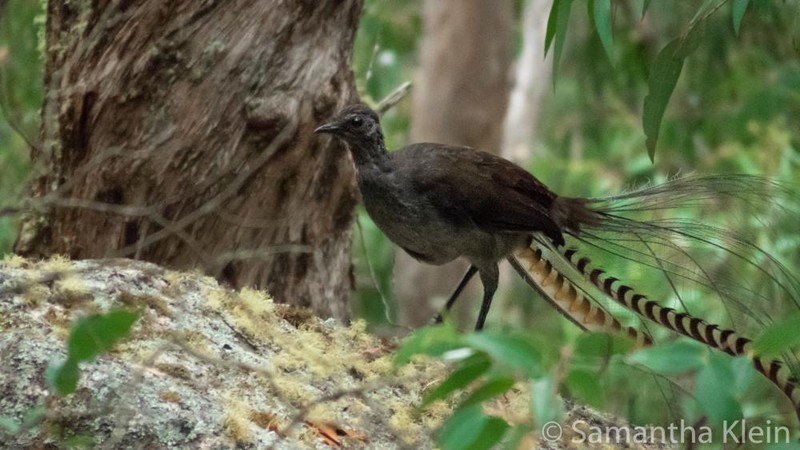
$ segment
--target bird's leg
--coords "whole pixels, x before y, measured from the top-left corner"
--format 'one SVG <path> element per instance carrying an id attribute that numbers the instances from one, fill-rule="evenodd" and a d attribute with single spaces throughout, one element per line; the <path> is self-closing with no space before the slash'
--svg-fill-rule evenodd
<path id="1" fill-rule="evenodd" d="M 449 312 L 451 308 L 467 284 L 477 271 L 478 270 L 474 265 L 470 265 L 465 274 L 448 300 L 445 306 L 444 311 Z M 443 312 L 440 312 L 434 319 L 434 323 L 438 324 L 443 322 Z"/>
<path id="2" fill-rule="evenodd" d="M 499 270 L 497 264 L 492 267 L 487 269 L 485 268 L 480 271 L 480 276 L 484 289 L 484 295 L 479 314 L 474 330 L 478 331 L 482 329 L 489 311 L 494 294 L 498 286 L 499 274 Z"/>

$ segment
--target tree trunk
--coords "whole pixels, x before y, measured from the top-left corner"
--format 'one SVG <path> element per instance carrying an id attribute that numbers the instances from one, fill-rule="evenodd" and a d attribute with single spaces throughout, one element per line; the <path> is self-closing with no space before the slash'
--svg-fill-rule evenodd
<path id="1" fill-rule="evenodd" d="M 514 86 L 511 92 L 503 133 L 503 157 L 522 163 L 529 158 L 545 94 L 552 88 L 551 82 L 552 52 L 545 56 L 544 50 L 547 22 L 552 4 L 551 0 L 527 0 L 523 16 L 523 40 L 521 53 L 516 64 Z"/>
<path id="2" fill-rule="evenodd" d="M 509 85 L 509 70 L 512 58 L 513 3 L 478 0 L 426 0 L 423 8 L 425 36 L 421 46 L 420 67 L 413 94 L 413 107 L 411 137 L 412 142 L 428 141 L 469 146 L 496 153 L 500 153 L 503 119 L 505 115 Z M 440 267 L 423 265 L 398 250 L 395 262 L 395 284 L 399 307 L 399 320 L 404 325 L 417 326 L 429 320 L 435 309 L 429 302 L 433 296 L 448 296 L 466 269 L 466 264 L 460 261 Z"/>
<path id="3" fill-rule="evenodd" d="M 178 268 L 198 267 L 236 287 L 250 286 L 268 289 L 279 301 L 311 307 L 320 315 L 349 320 L 348 300 L 353 286 L 350 257 L 352 215 L 357 198 L 352 165 L 343 146 L 335 140 L 314 138 L 313 128 L 344 105 L 357 100 L 350 64 L 362 0 L 281 1 L 231 0 L 227 1 L 161 0 L 79 2 L 51 0 L 47 3 L 45 99 L 42 115 L 42 149 L 32 156 L 41 171 L 31 190 L 45 208 L 25 218 L 14 250 L 24 255 L 66 254 L 72 258 L 135 257 Z"/>

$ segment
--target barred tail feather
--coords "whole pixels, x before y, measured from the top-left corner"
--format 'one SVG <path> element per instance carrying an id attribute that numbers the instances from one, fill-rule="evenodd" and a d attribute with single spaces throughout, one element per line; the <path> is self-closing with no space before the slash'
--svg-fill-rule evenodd
<path id="1" fill-rule="evenodd" d="M 788 227 L 800 222 L 800 193 L 796 188 L 763 177 L 743 175 L 699 176 L 678 177 L 664 183 L 632 191 L 618 196 L 590 199 L 564 200 L 574 212 L 582 217 L 590 216 L 572 236 L 585 243 L 607 248 L 608 252 L 632 259 L 702 286 L 717 294 L 725 304 L 733 304 L 746 316 L 764 318 L 775 312 L 779 315 L 786 312 L 776 308 L 776 297 L 784 304 L 779 306 L 800 310 L 800 280 L 773 255 L 761 248 L 758 243 L 773 225 Z M 750 286 L 746 285 L 739 273 L 708 273 L 704 267 L 722 259 L 752 271 Z M 678 210 L 693 209 L 702 220 L 675 217 Z M 725 209 L 725 217 L 715 224 L 707 213 L 716 209 Z M 761 282 L 770 290 L 750 287 Z M 663 211 L 669 211 L 668 218 L 658 218 Z M 689 261 L 689 268 L 681 261 L 676 262 L 675 258 Z M 731 223 L 738 225 L 734 231 Z"/>
<path id="2" fill-rule="evenodd" d="M 538 238 L 538 242 L 562 257 L 555 262 L 572 265 L 585 279 L 613 301 L 671 330 L 733 355 L 748 355 L 756 368 L 776 385 L 791 399 L 800 419 L 800 391 L 792 374 L 800 372 L 800 359 L 795 351 L 786 352 L 779 361 L 753 354 L 751 341 L 733 330 L 762 329 L 779 319 L 800 309 L 800 278 L 760 244 L 774 230 L 792 230 L 800 220 L 800 188 L 762 177 L 743 175 L 680 177 L 615 196 L 602 198 L 557 198 L 553 204 L 554 215 L 565 230 L 567 245 L 554 247 L 546 239 Z M 656 303 L 598 269 L 590 267 L 590 261 L 569 250 L 574 244 L 581 252 L 608 264 L 634 270 L 644 279 L 656 281 L 660 278 L 662 286 L 653 286 L 660 297 L 679 302 L 682 307 L 681 312 Z M 720 303 L 731 325 L 725 329 L 691 315 L 685 302 L 684 293 L 700 298 L 705 307 L 714 302 Z M 780 237 L 775 248 L 784 250 L 788 259 L 800 249 L 795 236 Z"/>
<path id="3" fill-rule="evenodd" d="M 620 332 L 625 333 L 635 341 L 638 347 L 652 345 L 652 338 L 644 331 L 631 327 L 625 327 L 607 311 L 593 302 L 569 280 L 556 270 L 550 262 L 544 258 L 540 249 L 532 249 L 526 247 L 515 252 L 508 260 L 526 282 L 540 293 L 558 310 L 566 317 L 584 330 L 600 332 Z"/>
<path id="4" fill-rule="evenodd" d="M 800 419 L 800 390 L 791 372 L 781 361 L 759 357 L 753 353 L 751 340 L 729 329 L 725 329 L 684 312 L 678 312 L 671 308 L 662 306 L 626 285 L 621 283 L 617 278 L 606 274 L 604 270 L 593 266 L 589 258 L 579 255 L 575 249 L 566 249 L 560 248 L 560 252 L 572 266 L 597 288 L 611 299 L 639 315 L 673 331 L 693 339 L 704 344 L 735 356 L 748 356 L 757 370 L 773 382 L 792 402 Z"/>

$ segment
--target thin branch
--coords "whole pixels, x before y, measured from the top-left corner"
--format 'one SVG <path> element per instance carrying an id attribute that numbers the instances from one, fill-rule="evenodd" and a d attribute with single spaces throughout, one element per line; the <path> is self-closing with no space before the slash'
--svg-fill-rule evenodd
<path id="1" fill-rule="evenodd" d="M 383 115 L 384 114 L 395 105 L 401 101 L 410 91 L 412 87 L 412 83 L 410 81 L 406 81 L 393 91 L 382 99 L 375 108 L 379 115 Z"/>

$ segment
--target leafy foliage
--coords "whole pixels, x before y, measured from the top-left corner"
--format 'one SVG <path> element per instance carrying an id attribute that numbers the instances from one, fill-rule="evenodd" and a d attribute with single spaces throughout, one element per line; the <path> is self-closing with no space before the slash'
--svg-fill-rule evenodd
<path id="1" fill-rule="evenodd" d="M 589 17 L 594 27 L 606 53 L 610 61 L 613 61 L 613 43 L 611 7 L 611 0 L 590 0 L 587 4 Z"/>
<path id="2" fill-rule="evenodd" d="M 707 362 L 698 371 L 695 378 L 694 396 L 702 407 L 705 413 L 711 423 L 721 427 L 725 422 L 729 423 L 742 418 L 742 410 L 734 394 L 734 377 L 730 362 L 731 358 L 718 353 L 710 353 Z"/>
<path id="3" fill-rule="evenodd" d="M 449 363 L 453 369 L 446 378 L 427 392 L 420 407 L 425 408 L 437 401 L 450 399 L 455 405 L 454 411 L 441 427 L 439 441 L 442 448 L 464 448 L 487 449 L 503 441 L 511 449 L 519 435 L 538 433 L 542 424 L 561 420 L 562 408 L 557 394 L 567 392 L 579 402 L 602 406 L 606 404 L 616 377 L 630 387 L 645 387 L 649 378 L 662 389 L 677 387 L 663 376 L 691 376 L 694 381 L 690 394 L 681 398 L 683 412 L 689 421 L 706 417 L 708 425 L 719 432 L 727 425 L 743 418 L 745 393 L 752 390 L 755 379 L 765 384 L 769 383 L 757 374 L 745 357 L 733 358 L 725 354 L 707 349 L 699 343 L 683 338 L 633 352 L 631 343 L 624 337 L 593 333 L 580 336 L 564 354 L 570 356 L 556 360 L 545 360 L 537 349 L 536 339 L 532 335 L 509 331 L 459 335 L 451 323 L 438 326 L 422 328 L 409 336 L 396 354 L 396 365 L 408 364 L 415 355 L 433 356 Z M 501 397 L 522 395 L 526 384 L 530 389 L 529 421 L 520 422 L 488 413 Z M 569 373 L 563 380 L 558 377 L 559 370 Z"/>
<path id="4" fill-rule="evenodd" d="M 491 361 L 485 353 L 479 353 L 473 355 L 466 359 L 443 381 L 434 389 L 428 392 L 422 402 L 421 406 L 427 406 L 435 401 L 444 399 L 450 394 L 459 389 L 462 389 L 486 373 L 491 366 Z"/>
<path id="5" fill-rule="evenodd" d="M 131 328 L 138 319 L 138 313 L 122 309 L 115 309 L 103 314 L 96 314 L 78 319 L 73 326 L 68 338 L 66 360 L 59 364 L 53 364 L 47 368 L 45 375 L 47 383 L 58 395 L 65 396 L 76 392 L 80 374 L 79 364 L 93 359 L 112 348 L 117 342 L 129 335 Z M 45 402 L 41 402 L 26 411 L 22 420 L 7 416 L 0 416 L 0 436 L 4 432 L 11 435 L 20 433 L 38 426 L 45 417 L 46 411 Z M 96 442 L 91 435 L 75 435 L 57 443 L 60 447 L 69 449 L 92 448 Z"/>
<path id="6" fill-rule="evenodd" d="M 480 405 L 474 405 L 457 410 L 442 428 L 440 436 L 440 442 L 443 449 L 468 449 L 475 450 L 490 449 L 502 439 L 504 434 L 509 428 L 507 423 L 499 418 L 485 415 L 482 411 Z"/>
<path id="7" fill-rule="evenodd" d="M 554 72 L 559 84 L 547 95 L 536 140 L 529 144 L 533 155 L 529 170 L 556 192 L 578 196 L 605 196 L 648 181 L 657 182 L 677 173 L 757 173 L 790 183 L 800 178 L 800 129 L 791 125 L 800 114 L 798 44 L 800 2 L 656 2 L 638 0 L 604 2 L 595 0 L 584 8 L 571 8 L 569 17 L 557 17 L 568 2 L 555 2 L 547 32 L 549 52 L 555 52 L 557 42 L 564 43 Z M 534 331 L 525 337 L 540 353 L 542 377 L 534 381 L 504 365 L 504 372 L 533 386 L 551 379 L 553 391 L 626 417 L 635 423 L 660 423 L 680 413 L 688 420 L 778 411 L 774 388 L 750 367 L 748 360 L 719 355 L 687 340 L 671 341 L 632 355 L 630 341 L 601 335 L 581 334 L 571 325 L 559 320 L 549 307 L 537 301 L 525 301 L 533 296 L 523 285 L 501 286 L 488 328 L 493 330 L 501 325 Z M 703 212 L 702 220 L 718 219 L 748 228 L 757 225 L 763 230 L 756 241 L 791 267 L 800 267 L 800 241 L 795 224 L 769 215 L 753 217 L 721 207 Z M 366 250 L 378 274 L 377 281 L 361 275 L 357 284 L 362 293 L 358 305 L 380 306 L 373 287 L 376 281 L 388 295 L 391 283 L 391 246 L 364 216 Z M 486 352 L 474 350 L 466 338 L 452 346 L 470 349 L 463 365 L 453 364 L 453 371 L 465 374 L 466 386 L 477 386 L 498 369 L 495 358 L 485 370 Z M 665 301 L 676 300 L 666 283 L 641 278 L 635 263 L 602 261 L 611 273 L 619 274 L 652 297 Z M 717 391 L 682 387 L 669 381 L 675 378 L 710 381 L 710 374 L 717 374 L 729 392 L 718 393 L 720 399 L 732 396 L 735 401 L 704 405 L 698 395 Z M 778 354 L 796 347 L 789 319 L 757 340 L 767 354 Z M 400 55 L 392 77 L 410 80 L 413 64 L 406 66 L 419 35 L 386 35 L 410 41 L 379 48 Z M 384 119 L 391 147 L 403 146 L 408 123 L 408 102 L 403 102 Z M 719 304 L 688 292 L 683 299 L 692 313 L 725 324 L 729 319 Z M 466 387 L 449 378 L 430 391 L 428 403 L 443 398 L 457 398 Z M 391 23 L 418 23 L 419 11 L 407 10 L 387 20 L 383 15 L 364 20 L 379 20 L 391 29 Z M 713 271 L 728 267 L 732 276 L 748 278 L 748 271 L 729 258 L 713 262 Z M 372 47 L 356 54 L 357 68 L 374 58 Z M 530 431 L 530 425 L 510 424 L 506 443 L 522 428 Z M 366 33 L 372 41 L 389 42 L 376 27 Z M 367 16 L 382 8 L 382 2 L 367 1 Z M 560 360 L 564 376 L 551 378 L 550 371 Z M 659 57 L 671 57 L 664 68 L 654 67 Z M 766 343 L 773 332 L 780 342 Z M 537 409 L 558 411 L 557 404 Z M 364 72 L 356 70 L 357 79 L 362 83 Z M 377 324 L 383 316 L 367 316 Z M 659 339 L 668 335 L 655 330 Z"/>
<path id="8" fill-rule="evenodd" d="M 643 121 L 644 131 L 647 136 L 646 142 L 649 158 L 654 161 L 656 144 L 662 119 L 670 97 L 676 85 L 684 64 L 684 58 L 677 55 L 682 41 L 676 39 L 661 50 L 652 67 L 649 82 L 649 92 L 644 100 Z"/>
<path id="9" fill-rule="evenodd" d="M 732 19 L 734 30 L 738 36 L 742 19 L 749 3 L 749 0 L 733 0 L 732 5 Z"/>
<path id="10" fill-rule="evenodd" d="M 628 362 L 632 364 L 639 364 L 657 373 L 672 374 L 682 373 L 691 370 L 695 370 L 703 366 L 705 358 L 709 351 L 703 345 L 693 341 L 682 340 L 678 340 L 671 343 L 646 349 L 633 354 L 628 358 Z"/>
<path id="11" fill-rule="evenodd" d="M 474 386 L 467 395 L 460 399 L 453 413 L 442 426 L 439 437 L 442 448 L 453 449 L 488 449 L 502 440 L 511 427 L 504 419 L 483 413 L 482 404 L 493 400 L 511 390 L 519 380 L 543 377 L 541 356 L 529 338 L 519 334 L 491 332 L 472 334 L 461 336 L 449 322 L 443 325 L 423 328 L 412 334 L 396 353 L 395 363 L 399 365 L 408 363 L 413 355 L 438 356 L 453 363 L 453 371 L 449 376 L 426 394 L 421 406 L 425 407 L 435 401 L 444 399 L 458 391 L 468 390 L 469 386 Z"/>
<path id="12" fill-rule="evenodd" d="M 553 71 L 556 72 L 560 61 L 564 46 L 572 3 L 572 0 L 555 0 L 551 9 L 545 39 L 545 52 L 549 51 L 552 44 L 554 53 L 553 60 Z M 553 77 L 554 82 L 558 77 Z"/>
<path id="13" fill-rule="evenodd" d="M 76 390 L 79 378 L 79 363 L 86 361 L 90 361 L 113 346 L 118 341 L 127 336 L 131 328 L 138 318 L 138 314 L 127 310 L 118 309 L 102 314 L 98 314 L 79 319 L 73 326 L 69 336 L 67 358 L 63 363 L 49 368 L 47 374 L 48 384 L 52 387 L 61 395 L 67 395 L 72 393 Z"/>
<path id="14" fill-rule="evenodd" d="M 45 2 L 24 0 L 10 0 L 0 3 L 0 207 L 8 206 L 21 198 L 30 169 L 28 156 L 29 150 L 27 142 L 37 137 L 39 120 L 38 114 L 42 101 L 42 60 L 39 50 L 39 35 L 43 26 L 42 15 Z M 0 217 L 0 254 L 8 252 L 16 237 L 16 217 Z"/>
<path id="15" fill-rule="evenodd" d="M 796 313 L 782 321 L 774 324 L 763 332 L 761 336 L 754 342 L 754 350 L 757 354 L 767 356 L 777 356 L 800 346 L 800 333 L 797 332 L 800 330 L 800 313 Z"/>
<path id="16" fill-rule="evenodd" d="M 675 89 L 686 58 L 704 41 L 707 22 L 712 15 L 718 12 L 726 1 L 714 2 L 706 1 L 695 11 L 686 31 L 675 37 L 648 64 L 650 73 L 648 82 L 649 94 L 644 98 L 642 117 L 643 128 L 646 136 L 646 145 L 650 161 L 654 160 L 656 146 L 663 117 L 670 99 Z M 590 22 L 595 31 L 610 62 L 614 66 L 612 22 L 613 12 L 611 2 L 607 0 L 588 1 L 587 11 Z M 555 41 L 554 56 L 554 73 L 557 70 L 566 36 L 569 16 L 569 1 L 555 1 L 551 10 L 544 49 L 548 52 Z M 749 4 L 748 0 L 734 0 L 731 6 L 731 13 L 734 32 L 738 35 L 742 20 Z M 651 4 L 648 0 L 642 3 L 642 20 Z M 627 65 L 623 65 L 621 71 L 630 70 Z"/>
<path id="17" fill-rule="evenodd" d="M 608 195 L 635 184 L 687 171 L 760 173 L 785 181 L 800 180 L 800 129 L 794 125 L 800 116 L 799 1 L 753 2 L 742 0 L 711 2 L 652 2 L 648 0 L 592 0 L 583 15 L 569 0 L 557 0 L 551 12 L 546 45 L 553 54 L 558 85 L 546 100 L 542 122 L 532 147 L 531 171 L 556 191 L 568 195 Z M 714 421 L 751 412 L 776 412 L 772 387 L 757 375 L 746 360 L 710 352 L 682 339 L 629 355 L 630 342 L 602 335 L 580 333 L 556 317 L 543 302 L 523 302 L 531 294 L 517 286 L 507 290 L 516 294 L 506 307 L 499 298 L 490 318 L 489 329 L 502 321 L 535 331 L 528 334 L 493 332 L 484 337 L 462 336 L 450 325 L 426 328 L 414 334 L 398 353 L 398 363 L 405 363 L 418 353 L 452 361 L 453 373 L 427 394 L 424 404 L 455 397 L 463 401 L 473 389 L 484 389 L 478 400 L 496 399 L 512 378 L 518 386 L 532 386 L 531 412 L 539 421 L 559 413 L 555 392 L 622 415 L 638 423 L 663 421 L 670 414 L 664 398 L 681 389 L 663 378 L 677 374 L 695 381 L 679 405 L 688 418 L 707 417 Z M 377 100 L 404 81 L 412 78 L 421 25 L 418 4 L 367 0 L 355 49 L 354 72 L 362 97 Z M 29 136 L 37 135 L 41 90 L 41 70 L 35 18 L 41 11 L 41 2 L 7 0 L 0 22 L 0 60 L 0 97 L 13 121 Z M 361 211 L 364 245 L 354 251 L 359 297 L 357 309 L 373 323 L 383 323 L 381 293 L 390 294 L 392 247 Z M 473 444 L 482 449 L 497 443 L 497 435 L 508 444 L 531 429 L 532 424 L 510 424 L 472 404 L 459 409 L 440 435 L 444 447 Z M 0 121 L 0 198 L 16 199 L 28 174 L 27 145 L 5 120 Z M 73 357 L 50 373 L 50 381 L 62 392 L 69 392 L 77 384 L 79 362 L 109 348 L 115 336 L 100 344 L 83 336 Z M 796 223 L 772 223 L 771 217 L 752 218 L 772 224 L 763 242 L 777 242 L 770 250 L 791 267 L 800 267 L 800 243 Z M 797 348 L 797 317 L 791 317 L 765 330 L 754 346 L 763 354 L 779 354 Z M 390 148 L 405 144 L 410 120 L 406 101 L 382 118 Z M 701 299 L 687 297 L 686 302 L 699 315 L 725 320 L 725 316 Z M 0 250 L 8 252 L 16 230 L 14 222 L 0 217 Z M 613 271 L 636 279 L 637 267 L 619 261 Z M 654 298 L 670 298 L 669 290 L 655 283 L 647 288 Z M 714 212 L 747 226 L 750 219 L 735 217 L 723 209 Z M 25 425 L 0 417 L 0 427 L 11 429 Z M 559 364 L 564 377 L 552 375 Z M 371 259 L 374 279 L 365 259 Z M 504 353 L 507 344 L 516 350 Z M 733 264 L 727 259 L 715 264 Z"/>

